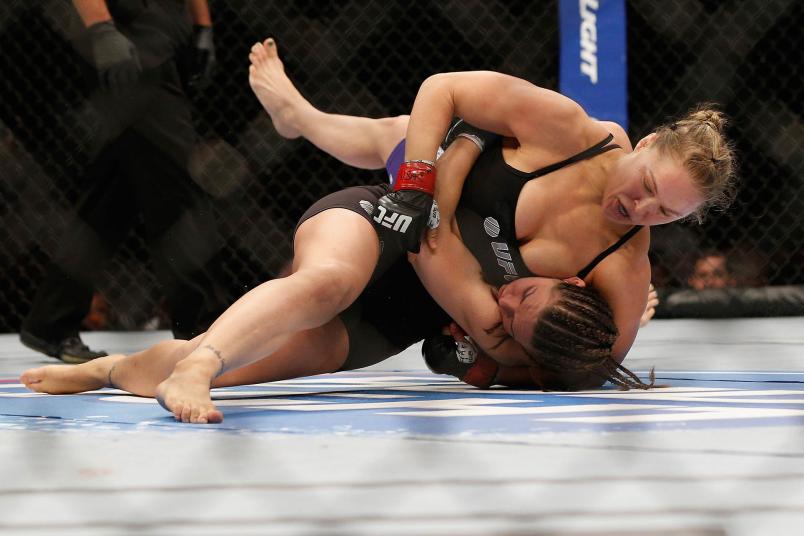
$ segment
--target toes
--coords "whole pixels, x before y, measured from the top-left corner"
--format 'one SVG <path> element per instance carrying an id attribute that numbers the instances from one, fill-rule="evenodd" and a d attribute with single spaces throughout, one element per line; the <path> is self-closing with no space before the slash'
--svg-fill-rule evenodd
<path id="1" fill-rule="evenodd" d="M 29 389 L 41 392 L 43 383 L 45 378 L 45 373 L 40 369 L 32 369 L 23 372 L 19 377 L 19 381 Z"/>
<path id="2" fill-rule="evenodd" d="M 192 412 L 192 407 L 190 406 L 183 406 L 181 413 L 180 411 L 181 420 L 183 423 L 187 423 L 191 422 Z"/>
<path id="3" fill-rule="evenodd" d="M 205 424 L 212 423 L 219 423 L 223 421 L 223 414 L 213 406 L 204 407 L 191 404 L 182 404 L 174 404 L 172 412 L 176 420 L 185 423 Z"/>
<path id="4" fill-rule="evenodd" d="M 267 38 L 264 43 L 264 54 L 269 58 L 278 56 L 278 50 L 275 41 L 271 38 Z"/>
<path id="5" fill-rule="evenodd" d="M 41 378 L 37 375 L 35 371 L 26 371 L 21 374 L 19 378 L 20 382 L 26 385 L 29 385 L 41 382 Z"/>
<path id="6" fill-rule="evenodd" d="M 190 422 L 192 423 L 205 424 L 207 420 L 206 417 L 206 411 L 201 409 L 200 407 L 196 407 L 191 410 L 190 416 Z"/>

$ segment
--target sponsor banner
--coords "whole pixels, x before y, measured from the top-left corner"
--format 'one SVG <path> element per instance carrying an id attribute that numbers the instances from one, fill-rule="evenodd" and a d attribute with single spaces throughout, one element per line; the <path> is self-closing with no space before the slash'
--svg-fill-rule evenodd
<path id="1" fill-rule="evenodd" d="M 627 96 L 626 14 L 624 0 L 559 0 L 560 34 L 560 92 L 578 102 L 594 118 L 616 122 L 628 130 Z"/>

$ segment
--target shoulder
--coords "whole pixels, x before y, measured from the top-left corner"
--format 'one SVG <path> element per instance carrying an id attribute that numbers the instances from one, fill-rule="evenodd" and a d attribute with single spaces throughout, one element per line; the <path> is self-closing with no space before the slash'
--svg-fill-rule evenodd
<path id="1" fill-rule="evenodd" d="M 619 254 L 615 253 L 605 260 L 593 271 L 591 283 L 610 305 L 619 334 L 617 340 L 612 349 L 612 356 L 620 363 L 633 343 L 639 328 L 639 323 L 647 302 L 651 271 L 647 254 L 638 256 Z"/>
<path id="2" fill-rule="evenodd" d="M 626 132 L 620 124 L 610 121 L 598 121 L 598 123 L 614 136 L 614 142 L 622 147 L 627 152 L 633 151 L 633 146 Z"/>
<path id="3" fill-rule="evenodd" d="M 579 104 L 565 96 L 549 91 L 541 97 L 542 105 L 536 100 L 521 99 L 516 115 L 519 125 L 516 137 L 524 149 L 539 154 L 546 161 L 556 161 L 576 154 L 599 142 L 607 136 L 609 131 L 599 122 L 590 117 Z"/>
<path id="4" fill-rule="evenodd" d="M 648 254 L 650 239 L 650 231 L 648 227 L 644 227 L 624 245 L 606 258 L 592 271 L 589 283 L 599 289 L 613 286 L 629 288 L 631 282 L 638 284 L 650 280 L 651 270 Z"/>

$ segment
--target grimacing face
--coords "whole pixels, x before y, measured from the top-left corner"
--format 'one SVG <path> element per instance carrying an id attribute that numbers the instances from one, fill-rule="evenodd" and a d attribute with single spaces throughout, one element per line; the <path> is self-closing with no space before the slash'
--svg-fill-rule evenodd
<path id="1" fill-rule="evenodd" d="M 651 134 L 639 142 L 633 152 L 623 157 L 614 169 L 615 178 L 605 188 L 602 204 L 605 218 L 622 224 L 648 226 L 666 224 L 688 216 L 697 210 L 705 201 L 703 195 L 679 159 L 662 152 L 652 143 L 656 134 Z"/>
<path id="2" fill-rule="evenodd" d="M 536 322 L 543 310 L 557 299 L 558 295 L 554 291 L 562 281 L 584 287 L 586 282 L 576 276 L 563 280 L 555 278 L 537 277 L 527 277 L 517 279 L 500 287 L 496 292 L 496 296 L 501 316 L 503 330 L 527 350 L 531 349 L 532 337 Z"/>

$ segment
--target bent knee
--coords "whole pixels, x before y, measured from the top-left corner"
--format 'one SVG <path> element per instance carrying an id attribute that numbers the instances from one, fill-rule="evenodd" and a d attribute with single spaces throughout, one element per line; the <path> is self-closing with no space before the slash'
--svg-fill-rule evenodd
<path id="1" fill-rule="evenodd" d="M 364 273 L 356 267 L 348 263 L 334 261 L 316 266 L 315 270 L 302 270 L 293 275 L 304 280 L 302 292 L 314 302 L 314 306 L 334 314 L 341 312 L 354 302 L 366 286 L 368 279 Z"/>

